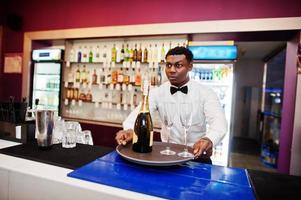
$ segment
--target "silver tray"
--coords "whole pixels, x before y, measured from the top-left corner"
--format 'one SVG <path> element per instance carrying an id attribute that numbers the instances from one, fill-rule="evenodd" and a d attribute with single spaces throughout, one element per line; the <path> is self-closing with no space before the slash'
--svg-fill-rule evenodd
<path id="1" fill-rule="evenodd" d="M 185 146 L 184 145 L 169 143 L 168 146 L 169 146 L 171 150 L 175 151 L 177 153 L 174 155 L 166 155 L 160 154 L 160 151 L 164 150 L 166 147 L 167 143 L 157 142 L 153 142 L 152 152 L 148 153 L 138 153 L 133 151 L 132 149 L 132 145 L 131 143 L 124 146 L 125 145 L 118 145 L 116 148 L 117 153 L 125 159 L 131 162 L 137 163 L 138 164 L 154 166 L 168 166 L 175 165 L 187 162 L 188 161 L 194 159 L 192 158 L 187 158 L 181 157 L 177 155 L 178 153 L 183 151 Z M 192 148 L 188 147 L 189 152 L 192 152 Z"/>

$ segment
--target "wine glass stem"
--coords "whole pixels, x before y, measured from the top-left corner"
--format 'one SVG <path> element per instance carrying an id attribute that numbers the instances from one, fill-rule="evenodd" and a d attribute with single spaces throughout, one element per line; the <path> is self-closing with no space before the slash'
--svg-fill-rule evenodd
<path id="1" fill-rule="evenodd" d="M 169 127 L 167 127 L 167 131 L 168 129 L 167 134 L 167 143 L 169 143 L 170 135 L 171 128 Z M 166 146 L 166 149 L 169 150 L 170 149 L 169 146 Z"/>
<path id="2" fill-rule="evenodd" d="M 184 151 L 188 151 L 187 144 L 187 130 L 188 129 L 184 128 L 184 141 L 185 147 Z"/>

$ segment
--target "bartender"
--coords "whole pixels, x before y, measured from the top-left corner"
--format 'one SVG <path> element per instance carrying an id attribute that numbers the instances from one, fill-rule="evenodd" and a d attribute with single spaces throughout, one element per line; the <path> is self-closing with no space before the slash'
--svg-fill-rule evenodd
<path id="1" fill-rule="evenodd" d="M 165 72 L 169 81 L 167 81 L 160 86 L 150 91 L 149 100 L 149 105 L 151 114 L 158 110 L 160 116 L 164 109 L 169 109 L 167 108 L 162 108 L 162 102 L 178 102 L 188 101 L 192 102 L 193 107 L 192 118 L 192 124 L 187 135 L 187 144 L 192 147 L 195 160 L 202 162 L 212 164 L 210 157 L 212 154 L 212 148 L 220 142 L 227 131 L 227 124 L 224 112 L 222 107 L 215 92 L 209 88 L 189 78 L 189 71 L 191 71 L 193 67 L 193 55 L 191 51 L 184 47 L 176 47 L 169 50 L 166 56 L 166 63 Z M 116 133 L 116 142 L 123 145 L 132 140 L 133 134 L 133 129 L 136 117 L 140 108 L 136 108 L 127 118 L 123 123 L 123 129 Z M 183 128 L 179 120 L 175 120 L 170 133 L 169 140 L 171 143 L 184 144 Z M 161 140 L 166 143 L 166 128 L 162 124 L 161 135 Z"/>

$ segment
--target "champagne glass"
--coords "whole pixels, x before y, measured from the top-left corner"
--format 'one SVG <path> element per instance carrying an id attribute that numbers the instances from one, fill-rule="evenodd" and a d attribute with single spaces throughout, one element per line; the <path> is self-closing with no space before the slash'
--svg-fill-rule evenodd
<path id="1" fill-rule="evenodd" d="M 184 141 L 185 147 L 183 152 L 178 153 L 178 157 L 179 156 L 187 158 L 193 158 L 194 156 L 192 153 L 188 152 L 187 140 L 187 136 L 190 126 L 191 128 L 192 120 L 192 103 L 188 102 L 183 102 L 185 103 L 180 103 L 180 109 L 179 107 L 180 114 L 179 112 L 180 120 L 181 124 L 184 130 Z"/>
<path id="2" fill-rule="evenodd" d="M 175 103 L 165 103 L 163 109 L 163 116 L 162 114 L 163 119 L 162 119 L 164 124 L 167 129 L 167 135 L 166 133 L 167 141 L 167 145 L 165 150 L 160 151 L 161 154 L 166 155 L 174 155 L 177 153 L 174 151 L 170 150 L 169 143 L 170 136 L 171 132 L 171 129 L 174 124 L 174 120 L 175 114 L 174 112 L 175 108 Z"/>

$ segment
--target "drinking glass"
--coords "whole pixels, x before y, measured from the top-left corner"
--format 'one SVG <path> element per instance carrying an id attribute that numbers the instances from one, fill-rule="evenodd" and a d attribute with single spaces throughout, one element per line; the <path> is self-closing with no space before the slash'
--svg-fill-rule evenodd
<path id="1" fill-rule="evenodd" d="M 192 103 L 188 102 L 183 102 L 185 103 L 180 103 L 179 111 L 180 121 L 182 126 L 184 130 L 184 141 L 185 147 L 183 152 L 178 153 L 178 156 L 185 157 L 185 158 L 190 157 L 194 157 L 194 155 L 192 153 L 188 152 L 187 140 L 187 136 L 190 126 L 191 128 L 192 120 Z"/>
<path id="2" fill-rule="evenodd" d="M 89 145 L 93 145 L 93 142 L 91 132 L 90 130 L 83 130 L 82 132 L 83 136 L 82 134 L 83 139 L 83 143 Z"/>
<path id="3" fill-rule="evenodd" d="M 174 120 L 175 114 L 174 109 L 175 111 L 175 103 L 165 103 L 163 109 L 162 118 L 163 118 L 162 120 L 164 124 L 167 129 L 167 135 L 166 133 L 167 141 L 167 145 L 165 150 L 160 151 L 161 154 L 166 155 L 174 155 L 177 153 L 174 151 L 170 150 L 169 144 L 169 140 L 171 132 L 171 129 L 174 124 Z"/>
<path id="4" fill-rule="evenodd" d="M 63 133 L 62 146 L 64 148 L 72 148 L 76 147 L 77 138 L 77 134 L 79 130 L 78 122 L 67 121 L 69 122 L 65 122 L 65 129 Z"/>

